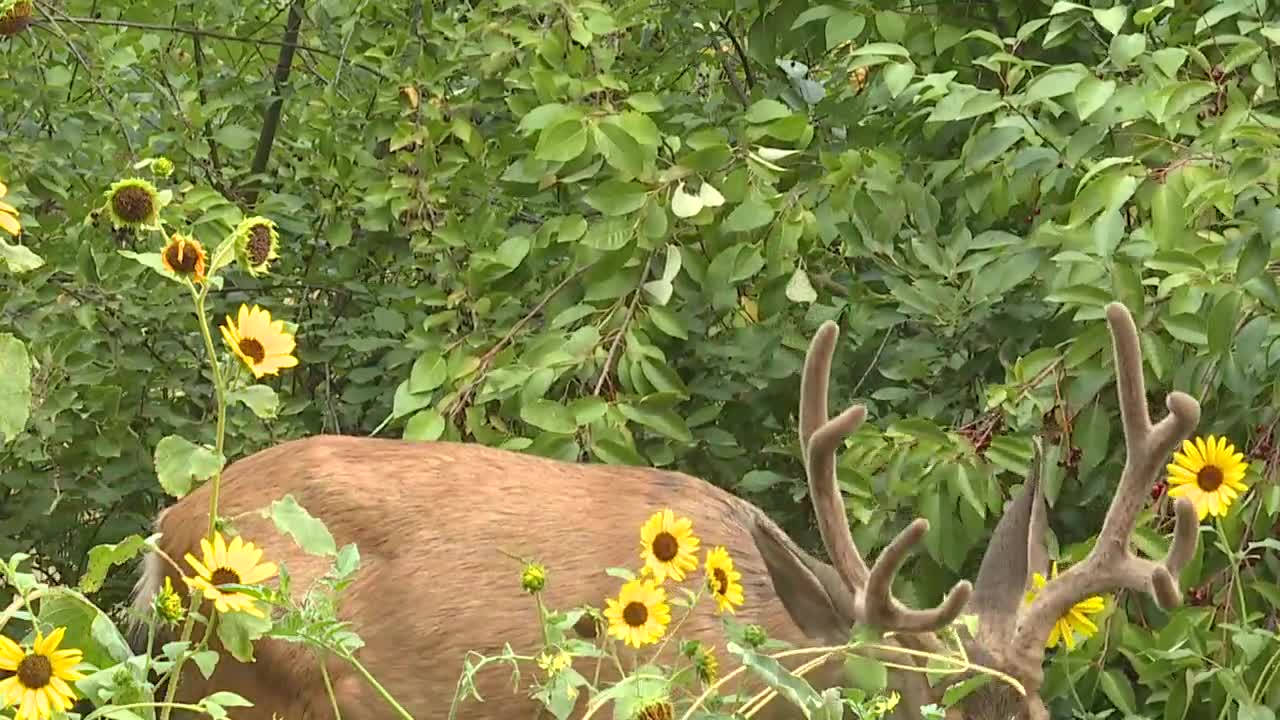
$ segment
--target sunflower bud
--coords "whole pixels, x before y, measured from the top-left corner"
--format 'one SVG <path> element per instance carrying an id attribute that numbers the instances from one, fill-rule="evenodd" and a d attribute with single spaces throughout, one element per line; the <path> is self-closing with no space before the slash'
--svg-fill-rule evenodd
<path id="1" fill-rule="evenodd" d="M 766 631 L 760 625 L 754 624 L 750 624 L 745 627 L 743 631 L 743 640 L 752 648 L 758 648 L 764 644 L 768 639 Z"/>
<path id="2" fill-rule="evenodd" d="M 533 562 L 528 562 L 523 566 L 521 577 L 521 587 L 526 593 L 533 594 L 540 592 L 544 589 L 546 582 L 546 571 L 544 566 L 539 563 Z"/>
<path id="3" fill-rule="evenodd" d="M 185 611 L 180 596 L 174 591 L 170 578 L 166 575 L 163 588 L 155 597 L 153 601 L 153 609 L 161 623 L 168 625 L 175 626 L 184 619 Z"/>
<path id="4" fill-rule="evenodd" d="M 161 156 L 154 159 L 150 166 L 152 174 L 157 177 L 164 178 L 171 176 L 175 169 L 174 163 L 166 157 Z"/>

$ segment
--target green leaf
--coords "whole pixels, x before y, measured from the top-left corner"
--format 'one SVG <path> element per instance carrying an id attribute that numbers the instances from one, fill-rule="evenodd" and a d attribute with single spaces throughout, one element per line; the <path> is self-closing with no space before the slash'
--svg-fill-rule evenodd
<path id="1" fill-rule="evenodd" d="M 1128 9 L 1125 5 L 1121 4 L 1105 10 L 1095 9 L 1092 12 L 1094 19 L 1112 35 L 1117 34 L 1123 26 L 1128 16 Z M 1133 711 L 1128 711 L 1131 715 Z"/>
<path id="2" fill-rule="evenodd" d="M 809 276 L 803 268 L 797 267 L 786 285 L 785 292 L 786 297 L 793 302 L 800 303 L 811 303 L 817 300 L 818 296 L 810 281 Z"/>
<path id="3" fill-rule="evenodd" d="M 83 651 L 83 660 L 98 667 L 109 667 L 128 659 L 132 653 L 123 635 L 108 616 L 80 593 L 66 587 L 52 587 L 40 597 L 38 618 L 43 627 L 65 627 L 68 640 L 74 639 L 74 646 L 70 642 L 64 643 L 63 648 L 74 647 Z"/>
<path id="4" fill-rule="evenodd" d="M 1032 102 L 1038 100 L 1056 97 L 1073 91 L 1089 73 L 1083 66 L 1072 65 L 1052 68 L 1038 77 L 1031 83 L 1026 92 L 1026 102 Z"/>
<path id="5" fill-rule="evenodd" d="M 260 384 L 256 384 L 237 389 L 228 393 L 228 403 L 241 403 L 248 407 L 257 417 L 264 419 L 272 419 L 276 417 L 279 409 L 279 399 L 274 389 L 268 386 Z"/>
<path id="6" fill-rule="evenodd" d="M 642 148 L 630 134 L 620 126 L 608 123 L 600 123 L 596 129 L 596 142 L 607 162 L 613 167 L 619 170 L 623 179 L 627 179 L 637 177 L 644 173 L 644 154 Z"/>
<path id="7" fill-rule="evenodd" d="M 241 125 L 229 125 L 219 128 L 214 134 L 214 140 L 224 146 L 237 151 L 244 151 L 254 146 L 257 141 L 257 134 Z"/>
<path id="8" fill-rule="evenodd" d="M 218 637 L 226 650 L 235 658 L 244 664 L 254 661 L 253 643 L 265 635 L 272 625 L 270 618 L 260 618 L 245 612 L 221 613 L 216 626 Z"/>
<path id="9" fill-rule="evenodd" d="M 776 100 L 766 98 L 755 102 L 746 112 L 745 117 L 748 122 L 755 124 L 761 124 L 791 116 L 792 112 L 786 105 Z"/>
<path id="10" fill-rule="evenodd" d="M 321 556 L 336 556 L 337 550 L 335 540 L 323 522 L 313 516 L 295 500 L 291 493 L 273 502 L 270 507 L 270 516 L 275 527 L 283 533 L 290 535 L 305 553 Z"/>
<path id="11" fill-rule="evenodd" d="M 137 534 L 128 536 L 119 542 L 112 544 L 101 544 L 91 548 L 88 554 L 87 567 L 78 584 L 81 591 L 87 593 L 95 593 L 101 588 L 107 574 L 113 566 L 124 564 L 138 555 L 145 546 L 144 538 Z"/>
<path id="12" fill-rule="evenodd" d="M 559 434 L 570 435 L 576 432 L 577 426 L 573 413 L 563 405 L 555 401 L 543 398 L 538 398 L 524 404 L 520 410 L 520 417 L 523 421 L 548 432 Z"/>
<path id="13" fill-rule="evenodd" d="M 869 55 L 878 56 L 891 56 L 910 57 L 910 53 L 904 46 L 891 42 L 874 42 L 862 46 L 849 53 L 854 57 L 860 57 Z"/>
<path id="14" fill-rule="evenodd" d="M 586 148 L 588 137 L 588 133 L 580 119 L 570 119 L 544 129 L 541 133 L 533 154 L 536 158 L 553 162 L 567 162 L 581 155 Z"/>
<path id="15" fill-rule="evenodd" d="M 420 393 L 429 392 L 440 387 L 447 380 L 447 364 L 445 355 L 435 351 L 428 351 L 419 356 L 414 362 L 408 383 L 408 390 L 413 393 Z"/>
<path id="16" fill-rule="evenodd" d="M 1105 669 L 1100 672 L 1099 682 L 1101 688 L 1113 705 L 1117 708 L 1126 716 L 1131 716 L 1137 713 L 1136 699 L 1130 683 L 1116 669 Z"/>
<path id="17" fill-rule="evenodd" d="M 1146 35 L 1140 34 L 1131 34 L 1115 35 L 1112 39 L 1109 50 L 1111 60 L 1121 69 L 1126 68 L 1139 56 L 1145 52 L 1146 46 Z"/>
<path id="18" fill-rule="evenodd" d="M 1199 346 L 1208 345 L 1207 333 L 1203 319 L 1198 315 L 1187 313 L 1181 313 L 1175 315 L 1161 316 L 1159 320 L 1171 336 L 1182 342 Z"/>
<path id="19" fill-rule="evenodd" d="M 618 403 L 617 408 L 627 419 L 654 430 L 668 437 L 683 443 L 692 443 L 692 435 L 685 421 L 669 408 Z"/>
<path id="20" fill-rule="evenodd" d="M 31 364 L 25 344 L 12 334 L 4 333 L 0 335 L 0 438 L 6 444 L 16 438 L 25 428 L 29 419 L 32 400 L 31 373 Z"/>
<path id="21" fill-rule="evenodd" d="M 406 424 L 402 437 L 406 440 L 421 441 L 435 441 L 440 439 L 446 428 L 446 420 L 439 412 L 431 408 L 426 408 L 413 415 Z"/>
<path id="22" fill-rule="evenodd" d="M 1237 284 L 1243 285 L 1261 274 L 1265 269 L 1269 261 L 1271 253 L 1271 239 L 1261 232 L 1254 232 L 1247 240 L 1237 262 L 1235 280 Z"/>
<path id="23" fill-rule="evenodd" d="M 825 28 L 826 43 L 828 49 L 832 49 L 857 37 L 865 29 L 866 21 L 863 15 L 849 11 L 839 11 L 828 19 Z"/>
<path id="24" fill-rule="evenodd" d="M 598 185 L 585 195 L 584 201 L 589 205 L 604 215 L 609 216 L 625 215 L 636 211 L 643 207 L 647 196 L 645 187 L 635 182 L 615 180 L 609 180 Z"/>
<path id="25" fill-rule="evenodd" d="M 32 271 L 44 265 L 44 259 L 22 244 L 10 244 L 4 238 L 0 238 L 0 259 L 4 260 L 10 271 L 16 274 Z"/>
<path id="26" fill-rule="evenodd" d="M 1078 117 L 1082 120 L 1086 119 L 1103 106 L 1112 96 L 1116 89 L 1116 82 L 1109 80 L 1101 80 L 1090 74 L 1084 77 L 1074 90 L 1074 95 Z"/>
<path id="27" fill-rule="evenodd" d="M 907 23 L 906 16 L 897 12 L 889 11 L 876 12 L 875 23 L 877 31 L 884 40 L 895 43 L 902 43 L 906 38 Z"/>
<path id="28" fill-rule="evenodd" d="M 863 656 L 855 653 L 848 656 L 845 661 L 844 670 L 847 682 L 846 687 L 856 688 L 871 694 L 877 693 L 887 687 L 888 677 L 888 669 L 883 663 L 873 658 Z"/>
<path id="29" fill-rule="evenodd" d="M 1234 291 L 1227 291 L 1213 306 L 1208 316 L 1207 333 L 1207 340 L 1210 351 L 1216 354 L 1221 354 L 1230 350 L 1235 335 L 1240 301 L 1240 294 Z"/>
<path id="30" fill-rule="evenodd" d="M 155 449 L 154 456 L 154 464 L 160 485 L 169 494 L 179 498 L 185 496 L 197 483 L 201 483 L 212 477 L 222 469 L 226 460 L 211 448 L 194 444 L 184 438 L 174 435 L 169 435 L 160 440 Z"/>
<path id="31" fill-rule="evenodd" d="M 662 111 L 664 108 L 662 101 L 654 94 L 650 92 L 639 92 L 629 96 L 626 101 L 628 105 L 643 113 L 656 113 Z"/>
<path id="32" fill-rule="evenodd" d="M 752 194 L 731 212 L 721 225 L 722 232 L 744 232 L 759 228 L 769 223 L 775 215 L 773 208 L 761 198 Z"/>
<path id="33" fill-rule="evenodd" d="M 906 88 L 914 77 L 915 71 L 914 64 L 907 62 L 899 62 L 885 65 L 881 72 L 881 76 L 891 97 L 896 99 Z"/>

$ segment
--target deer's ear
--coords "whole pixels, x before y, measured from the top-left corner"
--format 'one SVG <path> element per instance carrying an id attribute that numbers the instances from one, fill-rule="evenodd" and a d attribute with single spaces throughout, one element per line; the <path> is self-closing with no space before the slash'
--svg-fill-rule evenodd
<path id="1" fill-rule="evenodd" d="M 840 608 L 852 608 L 853 600 L 833 569 L 812 558 L 807 557 L 799 547 L 779 529 L 769 522 L 753 522 L 752 536 L 764 562 L 775 592 L 793 621 L 807 637 L 832 642 L 843 642 L 848 638 L 853 623 L 851 614 Z"/>
<path id="2" fill-rule="evenodd" d="M 1045 555 L 1043 548 L 1044 512 L 1039 479 L 1040 455 L 1037 448 L 1030 474 L 1020 493 L 1009 506 L 997 524 L 980 566 L 975 584 L 973 607 L 979 619 L 980 632 L 996 634 L 992 642 L 1004 642 L 1012 632 L 1030 573 Z"/>

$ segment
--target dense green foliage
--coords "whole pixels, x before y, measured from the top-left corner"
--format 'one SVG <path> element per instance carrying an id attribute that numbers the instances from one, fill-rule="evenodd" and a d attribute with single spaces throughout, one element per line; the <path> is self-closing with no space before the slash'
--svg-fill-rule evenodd
<path id="1" fill-rule="evenodd" d="M 184 290 L 119 251 L 157 252 L 95 211 L 112 181 L 151 170 L 138 162 L 164 155 L 177 169 L 155 183 L 172 196 L 164 216 L 212 247 L 248 213 L 270 217 L 281 229 L 281 258 L 271 276 L 233 275 L 209 297 L 216 318 L 252 301 L 297 325 L 300 366 L 269 382 L 281 398 L 270 426 L 242 406 L 230 413 L 229 459 L 289 437 L 325 432 L 466 440 L 568 459 L 680 468 L 750 497 L 815 548 L 794 430 L 799 365 L 810 333 L 828 317 L 842 325 L 832 396 L 867 403 L 871 419 L 846 450 L 840 469 L 856 539 L 870 553 L 917 514 L 933 527 L 900 593 L 910 601 L 933 602 L 957 577 L 971 577 L 1003 504 L 1028 471 L 1033 435 L 1043 437 L 1055 556 L 1070 564 L 1098 530 L 1124 458 L 1102 305 L 1115 298 L 1129 305 L 1143 330 L 1153 413 L 1173 388 L 1202 400 L 1201 432 L 1228 436 L 1251 460 L 1250 490 L 1215 531 L 1207 520 L 1197 556 L 1182 578 L 1187 604 L 1165 615 L 1146 598 L 1124 594 L 1099 635 L 1053 664 L 1047 691 L 1061 717 L 1113 708 L 1140 717 L 1272 719 L 1280 700 L 1275 629 L 1280 611 L 1280 249 L 1278 76 L 1280 13 L 1266 1 L 1085 3 L 1001 0 L 974 4 L 786 1 L 373 3 L 36 3 L 33 26 L 0 41 L 0 173 L 26 232 L 0 249 L 0 329 L 23 342 L 0 348 L 0 558 L 23 549 L 50 576 L 74 583 L 92 546 L 146 530 L 160 504 L 152 455 L 164 435 L 211 441 L 211 382 Z M 1134 540 L 1144 553 L 1163 554 L 1171 510 L 1163 494 Z M 124 599 L 129 576 L 121 572 L 99 594 L 106 605 Z M 29 387 L 15 369 L 30 361 Z"/>

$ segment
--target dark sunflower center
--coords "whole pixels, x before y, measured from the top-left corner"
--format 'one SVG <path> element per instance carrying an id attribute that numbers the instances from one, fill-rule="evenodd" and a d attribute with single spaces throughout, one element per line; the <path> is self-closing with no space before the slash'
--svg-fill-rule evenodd
<path id="1" fill-rule="evenodd" d="M 39 689 L 47 686 L 52 678 L 53 672 L 51 661 L 47 656 L 39 654 L 27 654 L 18 664 L 16 673 L 20 684 L 24 687 L 30 689 Z"/>
<path id="2" fill-rule="evenodd" d="M 1197 474 L 1197 484 L 1202 491 L 1209 492 L 1214 492 L 1222 485 L 1224 478 L 1222 470 L 1216 466 L 1212 465 L 1206 465 Z"/>
<path id="3" fill-rule="evenodd" d="M 190 274 L 196 271 L 198 259 L 198 254 L 193 248 L 183 243 L 174 242 L 169 244 L 165 250 L 165 258 L 170 267 L 177 273 Z"/>
<path id="4" fill-rule="evenodd" d="M 250 229 L 247 247 L 247 254 L 252 265 L 258 265 L 267 261 L 270 253 L 270 229 L 265 225 L 255 225 Z"/>
<path id="5" fill-rule="evenodd" d="M 665 563 L 672 560 L 677 556 L 679 548 L 679 544 L 676 538 L 668 532 L 662 532 L 655 537 L 652 543 L 652 550 L 655 557 L 660 561 Z"/>
<path id="6" fill-rule="evenodd" d="M 648 616 L 648 609 L 643 603 L 633 601 L 626 606 L 623 611 L 623 618 L 629 627 L 641 627 L 647 622 Z"/>
<path id="7" fill-rule="evenodd" d="M 265 358 L 265 349 L 258 340 L 250 338 L 244 338 L 240 340 L 239 347 L 242 352 L 256 363 L 262 362 Z"/>
<path id="8" fill-rule="evenodd" d="M 150 215 L 152 208 L 152 200 L 149 194 L 141 188 L 133 187 L 125 187 L 116 192 L 113 197 L 113 207 L 118 216 L 129 222 L 142 222 Z"/>
<path id="9" fill-rule="evenodd" d="M 723 595 L 727 593 L 729 584 L 727 576 L 724 570 L 720 568 L 713 569 L 713 589 L 716 594 Z"/>
<path id="10" fill-rule="evenodd" d="M 240 576 L 233 570 L 226 568 L 219 568 L 214 570 L 211 576 L 211 581 L 213 585 L 236 584 L 241 584 Z"/>

